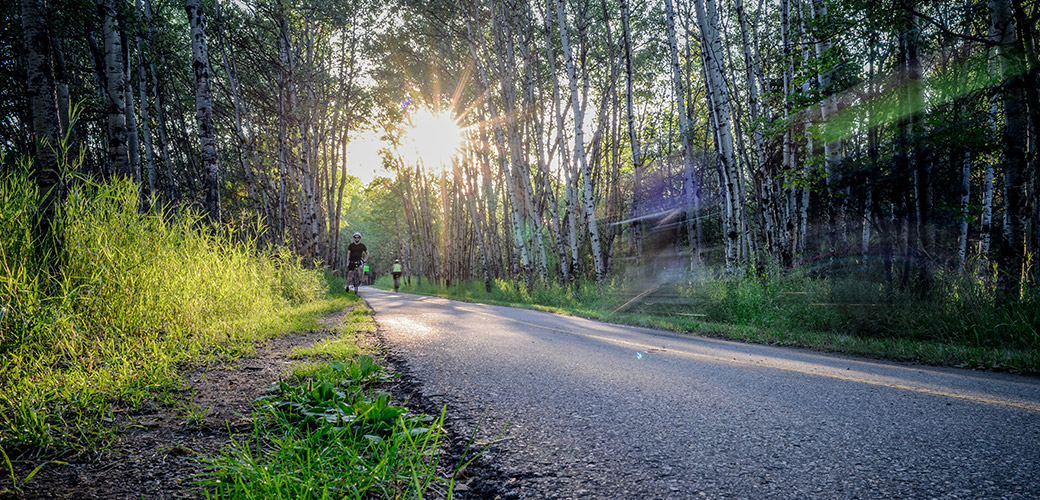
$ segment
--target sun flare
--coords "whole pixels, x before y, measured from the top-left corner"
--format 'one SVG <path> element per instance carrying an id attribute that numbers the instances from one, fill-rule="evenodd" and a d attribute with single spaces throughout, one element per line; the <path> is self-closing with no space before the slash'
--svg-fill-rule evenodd
<path id="1" fill-rule="evenodd" d="M 420 110 L 411 119 L 411 126 L 406 130 L 405 143 L 424 164 L 433 168 L 448 164 L 462 144 L 463 134 L 459 126 L 450 114 L 442 112 L 433 112 L 426 110 Z"/>

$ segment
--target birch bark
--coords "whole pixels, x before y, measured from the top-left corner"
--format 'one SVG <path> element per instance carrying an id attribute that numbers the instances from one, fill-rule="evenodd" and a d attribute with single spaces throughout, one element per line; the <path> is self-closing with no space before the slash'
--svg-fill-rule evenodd
<path id="1" fill-rule="evenodd" d="M 628 0 L 620 0 L 625 55 L 626 87 L 626 119 L 633 166 L 632 221 L 632 237 L 634 253 L 637 261 L 641 261 L 643 251 L 642 220 L 642 183 L 643 167 L 638 135 L 636 131 L 634 105 L 634 74 L 632 41 L 630 25 L 630 12 Z"/>
<path id="2" fill-rule="evenodd" d="M 553 114 L 556 120 L 557 135 L 556 139 L 560 153 L 560 163 L 563 174 L 565 186 L 565 210 L 564 217 L 567 225 L 566 229 L 561 226 L 561 233 L 566 233 L 568 243 L 564 244 L 562 234 L 558 250 L 560 254 L 560 262 L 562 278 L 565 283 L 569 282 L 571 278 L 571 272 L 578 269 L 579 257 L 576 238 L 577 230 L 575 207 L 573 196 L 573 185 L 570 179 L 571 161 L 564 134 L 565 128 L 564 117 L 565 111 L 564 106 L 561 102 L 560 91 L 555 62 L 556 58 L 553 48 L 552 37 L 553 0 L 546 0 L 546 10 L 543 14 L 546 58 L 552 83 L 553 101 Z M 566 252 L 568 246 L 571 250 L 569 263 Z"/>
<path id="3" fill-rule="evenodd" d="M 205 30 L 206 22 L 201 0 L 186 0 L 185 9 L 187 13 L 190 27 L 195 81 L 196 109 L 196 118 L 201 149 L 201 159 L 205 177 L 205 206 L 210 220 L 219 224 L 221 220 L 221 212 L 219 188 L 219 168 L 216 151 L 215 132 L 213 121 L 213 103 L 212 99 L 211 74 Z"/>
<path id="4" fill-rule="evenodd" d="M 1000 94 L 1004 118 L 1002 138 L 1003 143 L 1004 167 L 1003 171 L 1004 189 L 1005 224 L 1002 241 L 998 253 L 997 300 L 1003 304 L 1020 300 L 1024 270 L 1025 230 L 1028 223 L 1029 207 L 1027 172 L 1028 159 L 1024 145 L 1028 144 L 1028 107 L 1026 103 L 1025 87 L 1026 83 L 1023 73 L 1024 59 L 1012 19 L 1010 0 L 989 0 L 992 39 L 998 44 L 1000 78 L 1003 83 Z"/>
<path id="5" fill-rule="evenodd" d="M 741 252 L 745 221 L 743 206 L 744 198 L 740 188 L 740 175 L 734 148 L 730 95 L 726 85 L 723 66 L 721 40 L 718 29 L 719 19 L 715 0 L 693 0 L 701 33 L 702 48 L 709 102 L 713 110 L 716 136 L 716 147 L 724 176 L 723 183 L 724 200 L 723 215 L 729 222 L 725 224 L 726 258 L 726 270 L 733 270 L 742 257 Z"/>
<path id="6" fill-rule="evenodd" d="M 133 174 L 130 168 L 127 140 L 126 115 L 126 82 L 122 59 L 123 54 L 122 41 L 119 34 L 117 14 L 113 0 L 102 0 L 97 3 L 103 18 L 102 31 L 104 42 L 104 58 L 105 92 L 107 107 L 108 161 L 112 174 L 132 178 Z"/>
<path id="7" fill-rule="evenodd" d="M 569 40 L 566 16 L 564 6 L 564 0 L 557 0 L 556 12 L 562 47 L 567 67 L 574 119 L 575 137 L 574 155 L 581 166 L 581 175 L 584 186 L 582 197 L 585 218 L 588 228 L 593 257 L 596 282 L 603 280 L 605 271 L 599 232 L 594 203 L 591 170 L 585 154 L 583 130 L 583 119 L 578 98 L 576 71 Z"/>
<path id="8" fill-rule="evenodd" d="M 61 227 L 57 220 L 57 212 L 62 190 L 57 150 L 60 146 L 60 123 L 57 105 L 57 92 L 50 58 L 52 42 L 47 25 L 48 16 L 46 0 L 23 0 L 21 4 L 21 20 L 22 34 L 26 56 L 27 87 L 31 109 L 32 129 L 35 141 L 35 160 L 34 179 L 41 197 L 39 224 L 35 225 L 36 236 L 46 251 L 60 252 L 62 239 L 57 232 Z M 49 259 L 53 266 L 60 259 Z"/>

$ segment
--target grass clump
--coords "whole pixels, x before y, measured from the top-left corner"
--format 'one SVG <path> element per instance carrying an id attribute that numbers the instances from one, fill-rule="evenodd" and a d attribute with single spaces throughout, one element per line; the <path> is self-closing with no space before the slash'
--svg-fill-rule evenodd
<path id="1" fill-rule="evenodd" d="M 255 403 L 253 431 L 247 438 L 236 440 L 217 457 L 208 461 L 210 469 L 201 482 L 209 488 L 206 497 L 224 499 L 309 498 L 421 498 L 435 491 L 441 496 L 451 497 L 454 475 L 437 475 L 441 464 L 440 444 L 445 435 L 443 428 L 444 411 L 438 417 L 411 414 L 406 408 L 391 403 L 390 395 L 378 390 L 381 385 L 393 378 L 370 355 L 358 354 L 360 347 L 348 355 L 337 342 L 328 342 L 295 354 L 325 360 L 302 364 Z M 339 341 L 355 343 L 357 332 L 371 329 L 371 312 L 355 297 L 356 304 L 347 317 Z"/>
<path id="2" fill-rule="evenodd" d="M 181 387 L 176 371 L 178 363 L 218 356 L 234 356 L 249 351 L 254 343 L 297 325 L 301 318 L 315 315 L 313 301 L 325 295 L 327 285 L 319 272 L 306 269 L 297 258 L 286 252 L 258 252 L 253 241 L 215 231 L 194 211 L 155 208 L 143 214 L 139 209 L 138 188 L 129 181 L 98 183 L 80 179 L 72 185 L 60 215 L 60 251 L 49 254 L 34 234 L 40 197 L 24 171 L 7 170 L 0 179 L 0 339 L 0 445 L 10 457 L 63 455 L 104 448 L 118 413 L 152 398 L 172 402 L 171 390 Z"/>

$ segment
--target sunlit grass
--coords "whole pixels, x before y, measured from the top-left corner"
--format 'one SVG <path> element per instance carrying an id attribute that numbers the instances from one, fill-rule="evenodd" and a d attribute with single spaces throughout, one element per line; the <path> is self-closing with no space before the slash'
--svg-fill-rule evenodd
<path id="1" fill-rule="evenodd" d="M 375 323 L 371 317 L 372 312 L 357 295 L 346 294 L 344 298 L 349 302 L 350 312 L 347 313 L 342 326 L 338 327 L 338 335 L 318 342 L 310 346 L 294 348 L 290 355 L 291 358 L 320 357 L 335 360 L 349 360 L 371 351 L 365 345 L 362 334 L 375 331 Z"/>
<path id="2" fill-rule="evenodd" d="M 0 233 L 0 400 L 0 444 L 9 456 L 56 455 L 100 450 L 112 436 L 112 413 L 139 406 L 146 400 L 172 401 L 171 391 L 182 386 L 177 374 L 178 363 L 250 353 L 255 343 L 312 322 L 326 305 L 316 302 L 329 288 L 320 272 L 305 269 L 292 254 L 256 252 L 253 242 L 214 232 L 195 212 L 158 209 L 140 213 L 136 188 L 129 182 L 98 184 L 83 180 L 73 183 L 61 216 L 63 235 L 62 253 L 40 265 L 39 244 L 32 235 L 38 196 L 25 174 L 9 171 L 0 181 Z"/>

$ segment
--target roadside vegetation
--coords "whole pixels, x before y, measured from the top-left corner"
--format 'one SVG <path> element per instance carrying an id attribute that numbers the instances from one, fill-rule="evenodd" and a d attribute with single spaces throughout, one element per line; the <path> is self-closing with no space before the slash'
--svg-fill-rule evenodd
<path id="1" fill-rule="evenodd" d="M 23 173 L 7 173 L 0 181 L 0 325 L 0 447 L 7 458 L 72 455 L 102 449 L 113 436 L 110 424 L 119 412 L 136 409 L 149 400 L 172 404 L 179 388 L 178 365 L 249 353 L 256 342 L 306 326 L 329 305 L 320 301 L 329 288 L 321 272 L 304 268 L 292 254 L 257 251 L 251 241 L 239 234 L 215 232 L 191 210 L 169 211 L 158 207 L 141 214 L 137 189 L 130 181 L 97 184 L 84 180 L 73 182 L 61 218 L 59 251 L 42 244 L 34 233 L 39 194 Z"/>
<path id="2" fill-rule="evenodd" d="M 12 462 L 21 459 L 48 459 L 99 454 L 113 441 L 125 415 L 153 402 L 183 408 L 186 419 L 201 418 L 207 410 L 183 400 L 182 367 L 250 354 L 258 344 L 279 334 L 317 328 L 316 317 L 352 307 L 338 336 L 291 354 L 302 361 L 255 404 L 252 435 L 233 437 L 234 444 L 206 462 L 200 481 L 214 498 L 318 498 L 329 494 L 338 498 L 413 498 L 434 490 L 450 497 L 453 482 L 438 475 L 443 416 L 412 415 L 380 389 L 392 378 L 361 345 L 359 334 L 374 329 L 371 312 L 358 297 L 342 293 L 342 280 L 305 267 L 293 254 L 258 250 L 248 231 L 218 232 L 192 211 L 140 210 L 137 189 L 130 181 L 98 184 L 82 179 L 73 183 L 60 218 L 60 245 L 44 245 L 35 234 L 39 196 L 25 175 L 6 173 L 0 180 L 0 351 L 0 463 L 15 492 L 36 473 L 17 478 Z"/>
<path id="3" fill-rule="evenodd" d="M 381 389 L 395 377 L 380 367 L 361 345 L 360 332 L 373 330 L 371 312 L 358 297 L 351 295 L 349 299 L 352 308 L 338 337 L 308 348 L 296 350 L 292 356 L 307 359 L 255 403 L 252 434 L 238 439 L 218 457 L 209 461 L 210 471 L 203 482 L 211 488 L 212 498 L 245 499 L 286 498 L 421 498 L 435 492 L 441 497 L 451 497 L 454 474 L 437 475 L 446 466 L 441 461 L 440 445 L 445 435 L 442 425 L 445 416 L 413 415 L 405 408 L 391 403 L 389 394 Z"/>
<path id="4" fill-rule="evenodd" d="M 599 286 L 587 281 L 568 286 L 552 283 L 527 287 L 503 280 L 493 280 L 488 292 L 481 280 L 448 287 L 426 280 L 405 280 L 400 291 L 471 301 L 531 308 L 614 322 L 759 343 L 785 345 L 871 357 L 929 364 L 1040 374 L 1040 293 L 1030 289 L 1019 302 L 1003 307 L 994 304 L 992 280 L 971 277 L 969 273 L 938 273 L 933 276 L 927 296 L 917 292 L 911 282 L 908 287 L 893 287 L 878 274 L 865 271 L 825 277 L 798 270 L 784 274 L 761 275 L 757 278 L 729 279 L 722 276 L 673 275 L 663 281 L 649 282 L 644 279 L 615 277 Z M 385 276 L 375 283 L 379 288 L 392 289 L 392 280 Z"/>

